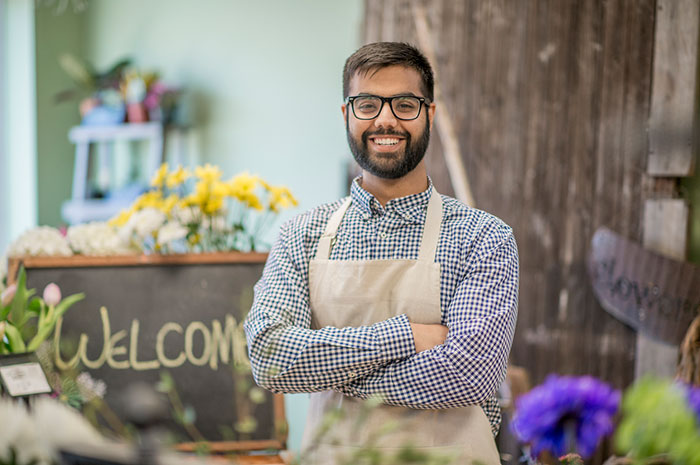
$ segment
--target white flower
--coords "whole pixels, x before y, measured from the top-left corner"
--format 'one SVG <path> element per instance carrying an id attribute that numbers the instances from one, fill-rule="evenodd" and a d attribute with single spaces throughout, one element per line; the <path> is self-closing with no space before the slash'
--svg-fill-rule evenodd
<path id="1" fill-rule="evenodd" d="M 153 233 L 157 231 L 166 220 L 166 215 L 162 212 L 154 208 L 147 208 L 142 210 L 135 212 L 121 229 L 119 233 L 120 235 L 125 234 L 130 238 L 135 233 L 142 241 L 153 235 Z"/>
<path id="2" fill-rule="evenodd" d="M 56 400 L 48 397 L 38 397 L 32 403 L 32 415 L 34 426 L 35 442 L 40 443 L 37 449 L 41 455 L 40 459 L 48 459 L 44 463 L 58 462 L 58 449 L 73 444 L 99 445 L 105 442 L 101 435 L 75 410 Z"/>
<path id="3" fill-rule="evenodd" d="M 96 398 L 104 398 L 106 391 L 106 383 L 102 380 L 96 380 L 87 372 L 81 372 L 76 378 L 77 385 L 81 394 L 87 403 L 88 402 Z"/>
<path id="4" fill-rule="evenodd" d="M 11 446 L 18 453 L 18 441 L 22 443 L 21 438 L 28 433 L 31 434 L 32 426 L 26 408 L 12 400 L 0 397 L 0 417 L 3 421 L 0 421 L 0 463 L 9 463 L 10 451 Z"/>
<path id="5" fill-rule="evenodd" d="M 90 222 L 92 223 L 83 224 L 70 227 L 67 232 L 67 237 L 70 245 L 76 253 L 87 255 L 100 256 L 134 254 L 140 251 L 122 241 L 116 228 L 111 226 L 105 222 Z"/>
<path id="6" fill-rule="evenodd" d="M 185 225 L 202 222 L 203 214 L 201 210 L 198 206 L 190 206 L 188 207 L 176 207 L 172 213 L 174 218 L 182 224 Z"/>
<path id="7" fill-rule="evenodd" d="M 158 230 L 157 243 L 161 245 L 166 245 L 170 243 L 180 239 L 185 238 L 189 230 L 176 221 L 169 221 Z"/>
<path id="8" fill-rule="evenodd" d="M 23 256 L 71 256 L 73 253 L 67 241 L 56 228 L 46 226 L 42 226 L 27 231 L 23 234 L 8 247 L 7 254 L 10 257 Z"/>

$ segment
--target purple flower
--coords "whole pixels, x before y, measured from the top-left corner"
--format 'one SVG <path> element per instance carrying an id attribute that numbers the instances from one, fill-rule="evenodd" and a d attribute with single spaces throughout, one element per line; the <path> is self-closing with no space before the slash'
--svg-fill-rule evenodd
<path id="1" fill-rule="evenodd" d="M 694 412 L 696 416 L 696 421 L 700 426 L 700 388 L 696 388 L 691 385 L 683 384 L 685 391 L 687 400 L 690 406 Z"/>
<path id="2" fill-rule="evenodd" d="M 540 385 L 518 399 L 516 406 L 516 411 L 510 427 L 520 440 L 531 444 L 533 456 L 537 456 L 544 450 L 550 451 L 556 458 L 570 452 L 578 452 L 585 458 L 592 455 L 601 439 L 613 431 L 613 419 L 619 407 L 621 393 L 608 385 L 590 376 L 578 377 L 560 377 L 551 375 Z"/>

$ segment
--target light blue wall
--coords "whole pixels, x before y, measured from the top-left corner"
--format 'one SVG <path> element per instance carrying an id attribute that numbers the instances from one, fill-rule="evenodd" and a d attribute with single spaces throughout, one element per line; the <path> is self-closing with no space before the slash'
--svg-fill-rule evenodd
<path id="1" fill-rule="evenodd" d="M 0 236 L 0 250 L 4 250 L 8 242 L 25 230 L 36 225 L 37 217 L 36 140 L 35 66 L 34 39 L 34 1 L 24 0 L 5 0 L 4 5 L 5 24 L 0 34 L 5 53 L 0 54 L 4 85 L 1 89 L 4 114 L 4 121 L 1 142 L 3 149 L 0 153 L 0 183 L 2 187 L 0 199 L 1 205 L 0 229 L 4 232 Z"/>
<path id="2" fill-rule="evenodd" d="M 93 0 L 87 12 L 87 55 L 99 68 L 108 66 L 121 57 L 131 56 L 139 68 L 159 70 L 166 82 L 186 87 L 197 96 L 199 118 L 194 139 L 199 149 L 200 161 L 219 165 L 227 177 L 247 169 L 272 183 L 288 185 L 300 200 L 300 207 L 294 212 L 285 214 L 284 218 L 322 203 L 334 200 L 344 193 L 344 164 L 349 156 L 340 109 L 342 101 L 341 74 L 344 60 L 359 44 L 362 2 L 358 0 L 344 1 L 310 0 L 293 1 L 283 0 L 246 1 L 218 0 L 197 1 L 185 0 Z"/>
<path id="3" fill-rule="evenodd" d="M 7 152 L 8 148 L 7 143 L 6 110 L 7 90 L 7 59 L 8 41 L 7 4 L 6 0 L 0 0 L 0 251 L 4 251 L 9 241 L 9 232 L 7 226 L 9 214 L 9 190 L 7 184 L 9 170 Z M 2 287 L 2 283 L 0 283 L 0 290 Z"/>
<path id="4" fill-rule="evenodd" d="M 349 156 L 340 109 L 342 101 L 342 68 L 345 58 L 360 45 L 362 0 L 265 0 L 261 1 L 225 0 L 92 0 L 88 9 L 86 41 L 88 58 L 101 68 L 124 56 L 131 56 L 140 68 L 159 70 L 165 81 L 194 91 L 203 107 L 194 138 L 201 161 L 219 165 L 227 177 L 246 169 L 260 175 L 271 183 L 288 185 L 300 200 L 299 209 L 283 214 L 284 218 L 345 195 L 345 163 Z M 287 417 L 290 424 L 289 448 L 298 450 L 308 401 L 308 395 L 287 396 Z M 276 234 L 271 230 L 269 240 Z"/>

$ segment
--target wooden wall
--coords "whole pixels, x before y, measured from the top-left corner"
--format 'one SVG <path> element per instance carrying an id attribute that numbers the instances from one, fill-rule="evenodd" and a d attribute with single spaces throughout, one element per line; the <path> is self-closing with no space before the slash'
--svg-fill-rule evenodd
<path id="1" fill-rule="evenodd" d="M 593 232 L 602 224 L 631 239 L 642 240 L 642 207 L 650 182 L 645 172 L 648 149 L 647 132 L 651 86 L 655 7 L 655 0 L 414 0 L 366 0 L 364 41 L 395 40 L 418 44 L 413 13 L 414 3 L 425 6 L 437 56 L 436 75 L 444 97 L 447 114 L 456 126 L 463 159 L 477 207 L 501 217 L 515 229 L 521 263 L 519 316 L 511 362 L 527 368 L 534 383 L 540 383 L 548 373 L 595 375 L 621 388 L 629 384 L 634 377 L 635 332 L 607 314 L 595 301 L 587 276 L 585 262 Z M 441 154 L 441 143 L 434 130 L 429 156 L 429 170 L 439 190 L 450 195 L 453 191 Z"/>

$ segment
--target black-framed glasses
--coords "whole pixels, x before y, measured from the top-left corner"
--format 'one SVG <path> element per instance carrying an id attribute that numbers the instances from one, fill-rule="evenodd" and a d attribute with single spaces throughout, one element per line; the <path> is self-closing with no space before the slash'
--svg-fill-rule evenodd
<path id="1" fill-rule="evenodd" d="M 428 104 L 426 98 L 409 95 L 401 95 L 390 97 L 385 97 L 374 95 L 357 95 L 347 97 L 347 102 L 350 106 L 355 117 L 361 120 L 370 120 L 375 118 L 380 114 L 385 102 L 389 103 L 392 112 L 395 117 L 400 120 L 413 120 L 419 117 L 423 104 Z"/>

